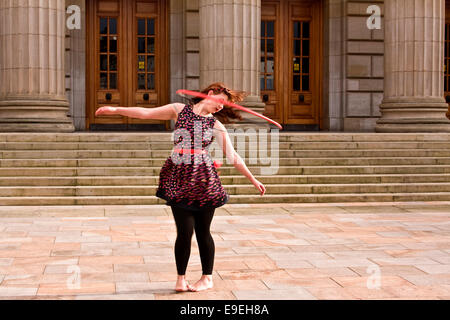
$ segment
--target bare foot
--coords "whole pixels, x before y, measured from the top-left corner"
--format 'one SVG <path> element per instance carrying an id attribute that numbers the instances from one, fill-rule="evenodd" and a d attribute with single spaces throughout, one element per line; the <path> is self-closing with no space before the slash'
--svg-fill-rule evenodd
<path id="1" fill-rule="evenodd" d="M 206 290 L 212 288 L 213 288 L 213 286 L 212 275 L 202 275 L 202 277 L 193 285 L 188 285 L 190 291 L 192 291 L 196 292 Z"/>
<path id="2" fill-rule="evenodd" d="M 186 281 L 185 276 L 178 276 L 175 288 L 175 291 L 180 292 L 185 292 L 189 290 L 189 283 Z"/>

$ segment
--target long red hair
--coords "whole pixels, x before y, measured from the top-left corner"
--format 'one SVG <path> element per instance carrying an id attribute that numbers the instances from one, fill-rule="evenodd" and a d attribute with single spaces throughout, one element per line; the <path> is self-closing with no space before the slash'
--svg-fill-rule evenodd
<path id="1" fill-rule="evenodd" d="M 243 91 L 232 90 L 223 83 L 221 82 L 217 82 L 211 84 L 200 92 L 207 95 L 210 90 L 212 90 L 214 95 L 225 93 L 228 98 L 228 101 L 235 103 L 238 102 L 243 101 L 248 94 L 247 92 Z M 242 116 L 240 115 L 240 111 L 234 108 L 224 105 L 222 110 L 213 114 L 223 123 L 232 123 L 231 119 L 235 119 L 242 120 Z M 199 97 L 195 97 L 191 99 L 191 104 L 196 104 L 204 99 Z"/>

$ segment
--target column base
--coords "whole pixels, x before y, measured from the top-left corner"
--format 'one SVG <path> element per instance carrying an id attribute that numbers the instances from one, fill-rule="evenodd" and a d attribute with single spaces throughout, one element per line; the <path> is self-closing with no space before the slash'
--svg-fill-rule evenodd
<path id="1" fill-rule="evenodd" d="M 67 116 L 69 109 L 69 103 L 65 100 L 4 100 L 0 102 L 0 132 L 74 132 L 75 128 L 71 117 Z"/>
<path id="2" fill-rule="evenodd" d="M 430 132 L 450 132 L 450 125 L 446 123 L 438 123 L 435 121 L 431 121 L 425 124 L 423 119 L 418 119 L 417 122 L 411 121 L 407 121 L 400 123 L 397 121 L 390 123 L 386 122 L 380 123 L 378 120 L 375 128 L 375 132 L 384 133 L 407 133 Z"/>
<path id="3" fill-rule="evenodd" d="M 450 132 L 450 120 L 445 116 L 448 109 L 448 105 L 443 98 L 403 98 L 401 99 L 386 99 L 380 106 L 382 117 L 376 121 L 375 132 L 386 133 L 395 133 L 428 132 Z"/>
<path id="4" fill-rule="evenodd" d="M 71 120 L 70 120 L 65 123 L 61 119 L 56 122 L 55 123 L 55 119 L 41 119 L 37 120 L 27 119 L 20 120 L 14 119 L 0 119 L 0 132 L 58 132 L 67 133 L 74 132 L 75 128 Z"/>

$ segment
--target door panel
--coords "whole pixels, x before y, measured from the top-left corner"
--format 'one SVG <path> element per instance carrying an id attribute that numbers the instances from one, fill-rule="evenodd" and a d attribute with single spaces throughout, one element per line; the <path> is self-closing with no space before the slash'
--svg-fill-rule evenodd
<path id="1" fill-rule="evenodd" d="M 133 84 L 130 99 L 137 107 L 154 107 L 158 105 L 160 89 L 156 86 L 159 83 L 158 74 L 160 62 L 160 52 L 159 47 L 160 35 L 158 13 L 158 3 L 146 1 L 137 1 L 133 14 L 134 19 L 133 28 L 134 26 L 133 35 L 134 40 L 132 56 L 133 76 L 132 74 Z M 161 121 L 136 119 L 128 118 L 129 123 L 161 123 Z"/>
<path id="2" fill-rule="evenodd" d="M 321 44 L 322 35 L 321 30 L 321 1 L 304 0 L 298 1 L 266 1 L 262 0 L 261 33 L 261 97 L 263 101 L 267 100 L 265 114 L 286 125 L 316 125 L 321 126 Z M 275 25 L 274 38 L 275 50 L 275 56 L 274 87 L 272 91 L 267 85 L 266 73 L 268 66 L 263 63 L 267 63 L 267 49 L 269 37 L 267 35 L 267 26 L 272 20 Z"/>
<path id="3" fill-rule="evenodd" d="M 316 109 L 314 103 L 312 95 L 310 66 L 312 58 L 311 53 L 310 20 L 301 20 L 297 18 L 299 13 L 303 13 L 302 17 L 306 17 L 305 10 L 298 10 L 303 8 L 297 8 L 291 5 L 291 15 L 290 32 L 289 37 L 291 40 L 289 44 L 289 61 L 292 61 L 291 66 L 289 69 L 290 97 L 289 106 L 286 110 L 284 119 L 285 123 L 315 123 L 315 113 Z"/>
<path id="4" fill-rule="evenodd" d="M 96 4 L 96 14 L 92 19 L 94 23 L 93 29 L 94 43 L 92 43 L 93 51 L 93 55 L 95 60 L 92 65 L 92 73 L 90 77 L 92 81 L 94 90 L 93 103 L 99 107 L 106 105 L 118 106 L 125 103 L 126 99 L 120 78 L 122 74 L 121 66 L 123 62 L 123 55 L 120 47 L 121 41 L 120 40 L 123 34 L 122 25 L 122 19 L 120 19 L 119 1 L 110 1 L 98 1 Z M 97 123 L 107 124 L 116 123 L 123 123 L 125 117 L 119 116 L 105 116 L 97 118 Z"/>
<path id="5" fill-rule="evenodd" d="M 282 33 L 280 29 L 281 23 L 278 19 L 280 15 L 280 2 L 265 2 L 261 9 L 261 54 L 260 77 L 260 92 L 262 101 L 266 104 L 264 114 L 278 122 L 282 123 L 282 111 L 280 107 L 282 105 L 281 101 L 283 92 L 283 80 L 280 76 L 280 71 L 282 71 L 281 50 L 282 38 Z"/>
<path id="6" fill-rule="evenodd" d="M 146 0 L 97 0 L 87 3 L 87 28 L 94 31 L 87 34 L 87 97 L 88 129 L 91 124 L 121 124 L 124 129 L 130 124 L 163 124 L 167 130 L 170 125 L 169 121 L 136 119 L 119 116 L 107 116 L 95 117 L 95 110 L 104 105 L 131 107 L 155 107 L 168 103 L 168 58 L 163 56 L 168 56 L 168 34 L 166 1 Z"/>

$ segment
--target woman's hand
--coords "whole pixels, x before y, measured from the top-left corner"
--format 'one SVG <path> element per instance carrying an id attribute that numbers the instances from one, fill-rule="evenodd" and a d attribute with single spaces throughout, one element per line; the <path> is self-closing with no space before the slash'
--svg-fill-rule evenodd
<path id="1" fill-rule="evenodd" d="M 105 107 L 101 107 L 95 112 L 95 116 L 104 115 L 112 115 L 117 114 L 117 108 L 115 107 L 107 106 L 103 106 Z"/>
<path id="2" fill-rule="evenodd" d="M 259 195 L 263 196 L 266 190 L 265 186 L 262 183 L 256 179 L 255 178 L 252 182 L 254 186 L 258 189 L 258 192 L 259 190 L 261 194 Z"/>

